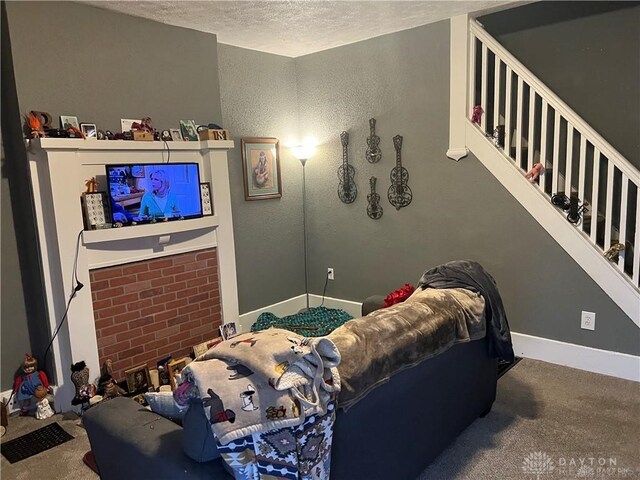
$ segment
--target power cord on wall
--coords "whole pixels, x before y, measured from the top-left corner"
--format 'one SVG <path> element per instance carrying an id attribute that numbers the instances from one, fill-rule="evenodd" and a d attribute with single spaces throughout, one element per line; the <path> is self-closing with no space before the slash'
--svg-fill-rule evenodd
<path id="1" fill-rule="evenodd" d="M 323 306 L 325 298 L 326 291 L 328 283 L 329 277 L 329 272 L 327 272 L 325 280 L 325 284 L 323 289 L 322 300 L 320 306 L 320 307 Z"/>
<path id="2" fill-rule="evenodd" d="M 46 366 L 46 359 L 53 342 L 66 319 L 72 301 L 76 295 L 84 286 L 78 279 L 77 270 L 77 265 L 81 235 L 82 235 L 82 229 L 78 234 L 76 244 L 76 248 L 73 267 L 73 280 L 74 286 L 67 302 L 65 311 L 59 323 L 54 332 L 45 352 L 42 364 Z"/>
<path id="3" fill-rule="evenodd" d="M 167 140 L 163 140 L 164 144 L 165 147 L 168 153 L 167 159 L 166 162 L 164 160 L 164 148 L 162 152 L 163 163 L 168 163 L 170 162 L 170 159 L 171 151 L 168 143 Z"/>

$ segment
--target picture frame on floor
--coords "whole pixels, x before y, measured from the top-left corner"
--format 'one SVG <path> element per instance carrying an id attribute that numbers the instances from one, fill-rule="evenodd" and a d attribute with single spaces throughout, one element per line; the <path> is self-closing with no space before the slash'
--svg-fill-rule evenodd
<path id="1" fill-rule="evenodd" d="M 149 387 L 152 386 L 149 370 L 146 364 L 144 364 L 125 371 L 125 375 L 126 379 L 128 392 L 131 393 L 143 391 L 148 391 Z"/>
<path id="2" fill-rule="evenodd" d="M 237 335 L 238 334 L 237 329 L 235 322 L 230 322 L 220 326 L 220 330 L 222 338 L 225 340 L 227 340 Z"/>
<path id="3" fill-rule="evenodd" d="M 181 376 L 181 370 L 185 368 L 189 361 L 188 357 L 175 360 L 171 361 L 167 364 L 167 367 L 171 384 L 171 389 L 175 390 L 178 385 L 182 383 Z"/>

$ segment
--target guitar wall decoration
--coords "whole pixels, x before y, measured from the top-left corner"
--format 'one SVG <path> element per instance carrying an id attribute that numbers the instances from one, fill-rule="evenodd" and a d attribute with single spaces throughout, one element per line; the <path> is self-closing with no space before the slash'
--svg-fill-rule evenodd
<path id="1" fill-rule="evenodd" d="M 398 210 L 409 205 L 412 200 L 412 192 L 408 185 L 409 175 L 407 169 L 402 166 L 401 152 L 403 137 L 400 135 L 396 135 L 393 139 L 394 146 L 396 153 L 396 165 L 392 170 L 390 175 L 391 183 L 388 192 L 388 201 Z"/>
<path id="2" fill-rule="evenodd" d="M 349 204 L 354 202 L 357 196 L 357 188 L 354 180 L 355 170 L 353 166 L 348 164 L 348 152 L 349 134 L 345 131 L 343 131 L 340 136 L 343 149 L 343 162 L 337 172 L 339 180 L 338 195 L 340 199 L 343 203 Z"/>
<path id="3" fill-rule="evenodd" d="M 373 163 L 377 163 L 381 160 L 382 153 L 379 147 L 380 139 L 375 133 L 375 129 L 376 121 L 373 117 L 369 120 L 370 130 L 370 135 L 367 139 L 367 145 L 368 147 L 365 155 L 368 162 Z"/>
<path id="4" fill-rule="evenodd" d="M 381 218 L 383 214 L 383 208 L 379 205 L 380 199 L 380 195 L 376 191 L 376 182 L 377 180 L 375 176 L 370 177 L 370 186 L 371 192 L 367 196 L 368 205 L 367 208 L 367 215 L 372 219 L 376 220 Z"/>

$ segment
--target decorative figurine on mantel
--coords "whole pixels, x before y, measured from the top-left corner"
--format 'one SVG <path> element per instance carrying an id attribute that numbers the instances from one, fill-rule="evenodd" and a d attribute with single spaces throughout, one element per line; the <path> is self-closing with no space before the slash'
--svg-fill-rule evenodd
<path id="1" fill-rule="evenodd" d="M 46 372 L 37 370 L 37 361 L 31 354 L 26 354 L 22 366 L 23 373 L 15 379 L 13 389 L 16 395 L 16 399 L 20 408 L 22 416 L 28 415 L 31 410 L 36 407 L 36 402 L 46 397 L 49 389 L 49 384 Z"/>
<path id="2" fill-rule="evenodd" d="M 45 137 L 45 133 L 41 122 L 37 115 L 31 112 L 24 116 L 24 129 L 25 135 L 29 138 L 34 138 Z"/>
<path id="3" fill-rule="evenodd" d="M 86 191 L 86 193 L 95 193 L 97 192 L 98 182 L 95 176 L 85 181 Z"/>

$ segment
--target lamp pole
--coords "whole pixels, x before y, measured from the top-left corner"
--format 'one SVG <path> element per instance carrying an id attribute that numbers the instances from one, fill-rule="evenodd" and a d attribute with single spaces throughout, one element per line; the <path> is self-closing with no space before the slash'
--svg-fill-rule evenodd
<path id="1" fill-rule="evenodd" d="M 310 310 L 309 301 L 308 278 L 307 253 L 307 241 L 306 218 L 306 169 L 305 169 L 307 158 L 301 158 L 300 161 L 302 165 L 303 171 L 303 187 L 302 192 L 303 214 L 303 225 L 304 247 L 304 262 L 305 284 L 306 306 L 306 311 Z"/>

